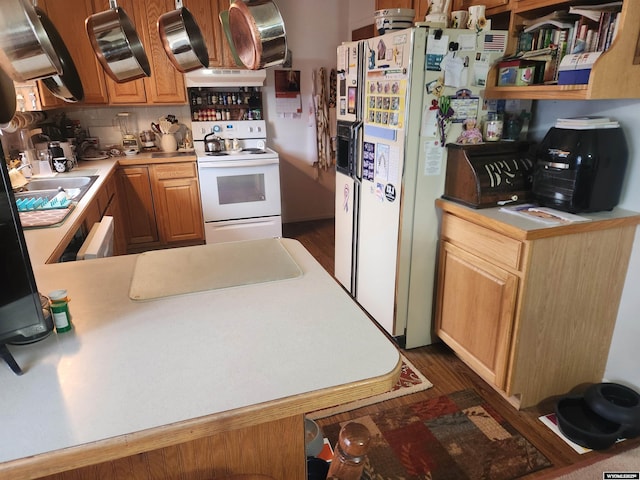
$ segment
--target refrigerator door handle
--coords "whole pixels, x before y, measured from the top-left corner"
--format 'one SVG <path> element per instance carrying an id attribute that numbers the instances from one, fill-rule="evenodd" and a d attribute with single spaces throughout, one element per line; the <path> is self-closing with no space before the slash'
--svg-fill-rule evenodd
<path id="1" fill-rule="evenodd" d="M 353 179 L 359 183 L 361 183 L 362 177 L 362 143 L 363 121 L 358 121 L 353 124 L 351 135 L 351 140 L 350 144 L 352 149 L 351 155 L 354 163 L 351 170 Z"/>

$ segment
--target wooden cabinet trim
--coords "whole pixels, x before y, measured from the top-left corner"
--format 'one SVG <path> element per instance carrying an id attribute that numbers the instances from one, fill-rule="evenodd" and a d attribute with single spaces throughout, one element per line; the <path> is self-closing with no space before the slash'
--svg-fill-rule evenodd
<path id="1" fill-rule="evenodd" d="M 522 256 L 523 246 L 522 242 L 503 235 L 483 227 L 471 223 L 449 214 L 444 215 L 442 227 L 442 236 L 476 254 L 484 257 L 516 270 L 520 269 Z"/>
<path id="2" fill-rule="evenodd" d="M 557 100 L 572 100 L 630 98 L 640 98 L 640 86 L 636 80 L 640 74 L 639 52 L 640 38 L 640 24 L 637 20 L 640 16 L 640 2 L 633 0 L 625 0 L 622 7 L 617 37 L 607 52 L 603 53 L 593 66 L 588 85 L 532 85 L 524 87 L 497 87 L 497 67 L 491 68 L 487 81 L 488 86 L 483 94 L 487 98 Z M 575 3 L 565 0 L 511 0 L 509 12 L 510 12 L 510 53 L 514 53 L 514 44 L 521 17 L 529 18 L 543 15 Z"/>
<path id="3" fill-rule="evenodd" d="M 437 300 L 436 333 L 481 376 L 490 383 L 502 389 L 506 386 L 514 314 L 519 277 L 444 240 L 440 256 L 439 291 Z"/>
<path id="4" fill-rule="evenodd" d="M 180 163 L 158 164 L 152 166 L 153 175 L 155 180 L 163 180 L 181 178 L 197 178 L 197 167 L 195 162 L 184 162 Z"/>

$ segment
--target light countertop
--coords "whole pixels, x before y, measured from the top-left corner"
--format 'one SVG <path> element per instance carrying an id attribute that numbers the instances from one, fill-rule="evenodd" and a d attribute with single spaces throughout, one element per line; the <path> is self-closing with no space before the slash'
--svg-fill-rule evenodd
<path id="1" fill-rule="evenodd" d="M 577 233 L 640 224 L 640 213 L 616 207 L 609 211 L 586 213 L 580 213 L 579 216 L 586 218 L 590 221 L 574 222 L 557 225 L 550 225 L 505 212 L 499 207 L 475 209 L 450 200 L 438 199 L 435 204 L 446 212 L 453 214 L 471 222 L 488 227 L 512 237 L 521 240 L 531 240 L 573 233 Z"/>
<path id="2" fill-rule="evenodd" d="M 98 192 L 115 172 L 119 165 L 125 166 L 194 161 L 195 155 L 176 152 L 176 156 L 168 154 L 159 158 L 153 158 L 151 153 L 145 153 L 132 156 L 113 157 L 105 160 L 85 161 L 80 161 L 79 166 L 68 173 L 58 174 L 62 176 L 96 175 L 99 177 L 60 225 L 51 227 L 27 229 L 24 231 L 31 262 L 35 265 L 57 262 L 62 249 L 70 242 L 84 220 L 87 209 L 94 200 Z"/>
<path id="3" fill-rule="evenodd" d="M 55 334 L 33 345 L 8 347 L 26 374 L 18 378 L 7 368 L 0 368 L 0 425 L 0 478 L 17 466 L 33 465 L 89 444 L 98 445 L 138 432 L 152 433 L 158 427 L 272 405 L 272 416 L 284 409 L 289 415 L 331 406 L 337 398 L 331 393 L 339 391 L 344 401 L 360 398 L 372 379 L 385 379 L 372 384 L 370 394 L 380 393 L 393 384 L 399 371 L 399 354 L 396 348 L 305 249 L 296 240 L 279 240 L 303 272 L 298 278 L 221 289 L 145 301 L 132 301 L 128 294 L 138 255 L 131 255 L 86 261 L 33 266 L 40 291 L 68 289 L 74 330 L 64 334 Z"/>

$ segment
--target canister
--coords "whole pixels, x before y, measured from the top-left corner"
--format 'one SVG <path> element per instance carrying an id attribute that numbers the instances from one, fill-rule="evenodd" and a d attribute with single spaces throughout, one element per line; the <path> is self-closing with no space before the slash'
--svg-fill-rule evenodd
<path id="1" fill-rule="evenodd" d="M 495 113 L 488 113 L 483 120 L 483 135 L 484 141 L 490 142 L 491 141 L 498 141 L 502 138 L 503 128 L 503 120 L 502 115 Z"/>
<path id="2" fill-rule="evenodd" d="M 71 330 L 72 326 L 71 321 L 71 316 L 68 305 L 69 298 L 68 297 L 67 290 L 62 289 L 50 292 L 49 296 L 51 304 L 51 311 L 56 329 L 59 334 Z"/>

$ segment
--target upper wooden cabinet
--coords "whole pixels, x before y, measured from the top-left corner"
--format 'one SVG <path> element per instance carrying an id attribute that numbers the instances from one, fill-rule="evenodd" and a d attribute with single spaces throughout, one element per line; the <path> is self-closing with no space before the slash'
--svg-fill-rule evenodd
<path id="1" fill-rule="evenodd" d="M 487 82 L 488 86 L 484 94 L 488 98 L 562 100 L 606 99 L 625 98 L 640 98 L 640 63 L 640 0 L 625 0 L 620 14 L 617 35 L 615 40 L 607 51 L 603 53 L 593 66 L 589 79 L 589 83 L 585 85 L 532 85 L 524 87 L 497 87 L 497 68 L 491 69 Z M 510 53 L 514 53 L 518 35 L 522 28 L 524 20 L 538 18 L 553 11 L 563 9 L 568 10 L 569 6 L 585 3 L 578 1 L 556 0 L 509 0 L 506 11 L 510 36 L 509 45 Z M 503 21 L 504 13 L 496 16 L 496 20 Z"/>
<path id="2" fill-rule="evenodd" d="M 375 9 L 378 10 L 396 8 L 409 8 L 415 10 L 414 20 L 417 22 L 424 22 L 430 2 L 429 0 L 376 0 L 375 5 Z"/>
<path id="3" fill-rule="evenodd" d="M 213 68 L 224 67 L 230 67 L 237 68 L 233 58 L 219 20 L 219 16 L 220 12 L 228 10 L 230 5 L 230 0 L 184 0 L 184 6 L 188 8 L 196 20 L 205 40 L 207 46 L 209 57 L 209 67 Z"/>
<path id="4" fill-rule="evenodd" d="M 175 10 L 176 6 L 173 0 L 121 0 L 117 3 L 130 17 L 135 26 L 148 58 L 151 69 L 151 76 L 129 82 L 119 84 L 107 77 L 110 103 L 117 104 L 145 103 L 150 104 L 182 104 L 187 102 L 187 94 L 182 73 L 175 69 L 164 50 L 158 31 L 157 23 L 160 15 Z M 106 9 L 109 3 L 102 0 Z"/>
<path id="5" fill-rule="evenodd" d="M 63 2 L 51 0 L 40 0 L 38 5 L 47 15 L 58 31 L 73 60 L 83 86 L 84 94 L 84 103 L 91 104 L 107 104 L 109 99 L 103 70 L 96 57 L 85 30 L 85 19 L 90 15 L 95 12 L 93 0 L 67 0 Z M 42 87 L 43 96 L 42 103 L 47 107 L 64 106 L 65 102 L 45 92 L 47 87 Z"/>
<path id="6" fill-rule="evenodd" d="M 95 105 L 146 104 L 185 104 L 187 100 L 183 74 L 173 67 L 164 50 L 157 29 L 157 20 L 160 15 L 175 9 L 175 0 L 119 0 L 118 5 L 127 13 L 134 25 L 146 52 L 151 68 L 151 77 L 120 83 L 115 82 L 105 72 L 98 60 L 86 33 L 85 21 L 91 14 L 105 11 L 110 8 L 108 0 L 69 0 L 62 2 L 51 0 L 41 0 L 39 5 L 47 14 L 56 27 L 73 59 L 83 85 L 85 97 L 82 103 Z M 40 88 L 43 93 L 43 107 L 57 107 L 67 105 L 63 101 L 45 92 L 46 88 Z M 220 45 L 212 50 L 214 54 L 220 56 Z M 204 0 L 192 0 L 193 3 L 205 4 Z M 201 12 L 194 12 L 197 17 Z"/>

